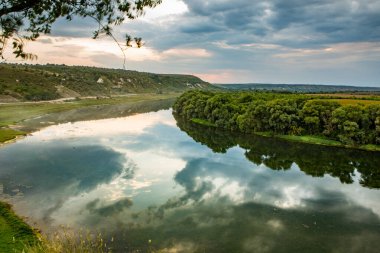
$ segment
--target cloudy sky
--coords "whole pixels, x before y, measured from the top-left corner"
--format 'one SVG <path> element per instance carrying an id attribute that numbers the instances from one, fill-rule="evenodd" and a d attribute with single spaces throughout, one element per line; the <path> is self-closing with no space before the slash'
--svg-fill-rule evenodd
<path id="1" fill-rule="evenodd" d="M 163 5 L 148 11 L 145 16 L 137 20 L 127 22 L 115 30 L 115 34 L 121 38 L 126 33 L 144 38 L 145 46 L 141 49 L 128 49 L 127 54 L 127 69 L 161 73 L 183 73 L 196 75 L 210 82 L 221 83 L 237 83 L 254 82 L 279 83 L 344 84 L 366 86 L 380 86 L 380 0 L 270 0 L 264 1 L 252 0 L 163 0 Z M 41 38 L 38 42 L 29 44 L 28 48 L 35 51 L 39 57 L 38 63 L 63 63 L 71 65 L 88 65 L 115 68 L 122 68 L 122 56 L 116 44 L 107 38 L 96 40 L 90 38 L 97 26 L 92 20 L 77 19 L 71 22 L 60 20 L 54 25 L 52 34 Z"/>

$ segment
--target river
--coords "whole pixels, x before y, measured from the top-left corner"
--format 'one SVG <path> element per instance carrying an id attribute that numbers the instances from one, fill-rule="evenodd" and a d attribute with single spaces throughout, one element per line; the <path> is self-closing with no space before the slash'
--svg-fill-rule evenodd
<path id="1" fill-rule="evenodd" d="M 114 252 L 143 252 L 152 249 L 163 249 L 167 252 L 377 252 L 380 234 L 380 153 L 333 148 L 287 142 L 254 136 L 242 136 L 188 123 L 173 117 L 170 109 L 125 117 L 75 122 L 50 126 L 12 144 L 0 147 L 0 198 L 13 204 L 17 213 L 28 218 L 28 222 L 48 233 L 53 233 L 63 224 L 74 230 L 83 229 L 102 232 Z"/>

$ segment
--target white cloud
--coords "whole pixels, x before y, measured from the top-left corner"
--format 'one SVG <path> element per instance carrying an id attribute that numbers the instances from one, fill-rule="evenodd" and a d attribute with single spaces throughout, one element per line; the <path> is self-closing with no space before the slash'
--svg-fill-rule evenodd
<path id="1" fill-rule="evenodd" d="M 204 58 L 211 57 L 212 55 L 210 52 L 205 49 L 199 48 L 173 48 L 162 52 L 162 56 L 165 57 L 170 57 L 189 58 L 187 57 L 194 58 Z"/>
<path id="2" fill-rule="evenodd" d="M 142 20 L 151 21 L 153 21 L 164 18 L 170 18 L 170 16 L 183 14 L 187 12 L 188 12 L 188 8 L 186 4 L 183 1 L 179 0 L 163 0 L 163 1 L 160 5 L 153 9 L 148 9 L 145 14 Z"/>

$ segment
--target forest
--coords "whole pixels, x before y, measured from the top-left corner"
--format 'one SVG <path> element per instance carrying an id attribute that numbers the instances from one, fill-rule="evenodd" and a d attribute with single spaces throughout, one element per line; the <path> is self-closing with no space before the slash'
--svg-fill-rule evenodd
<path id="1" fill-rule="evenodd" d="M 343 104 L 336 100 L 330 100 L 322 97 L 298 94 L 290 94 L 267 92 L 217 92 L 194 90 L 185 93 L 179 97 L 173 107 L 173 112 L 178 115 L 194 122 L 238 132 L 249 133 L 268 133 L 272 135 L 316 136 L 320 138 L 337 141 L 348 146 L 355 146 L 373 144 L 380 144 L 380 103 L 362 104 L 359 99 L 357 104 Z"/>

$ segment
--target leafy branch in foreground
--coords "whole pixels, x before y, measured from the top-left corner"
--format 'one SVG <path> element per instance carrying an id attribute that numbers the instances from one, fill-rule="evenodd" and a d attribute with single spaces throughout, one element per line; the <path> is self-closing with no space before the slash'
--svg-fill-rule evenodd
<path id="1" fill-rule="evenodd" d="M 125 43 L 120 43 L 115 37 L 112 32 L 113 27 L 121 24 L 127 19 L 133 20 L 144 14 L 145 8 L 154 8 L 163 1 L 161 0 L 64 0 L 10 0 L 0 2 L 0 57 L 4 60 L 4 53 L 9 43 L 11 43 L 15 57 L 27 60 L 35 59 L 36 55 L 24 51 L 25 41 L 34 41 L 42 34 L 49 34 L 53 23 L 59 18 L 64 18 L 70 22 L 74 17 L 89 18 L 94 19 L 98 25 L 98 29 L 95 30 L 93 38 L 95 39 L 103 35 L 111 37 L 117 44 L 123 53 L 124 57 L 124 68 L 125 66 L 125 58 L 124 50 L 133 45 L 140 47 L 143 45 L 141 37 L 132 39 L 131 35 L 126 35 Z"/>

